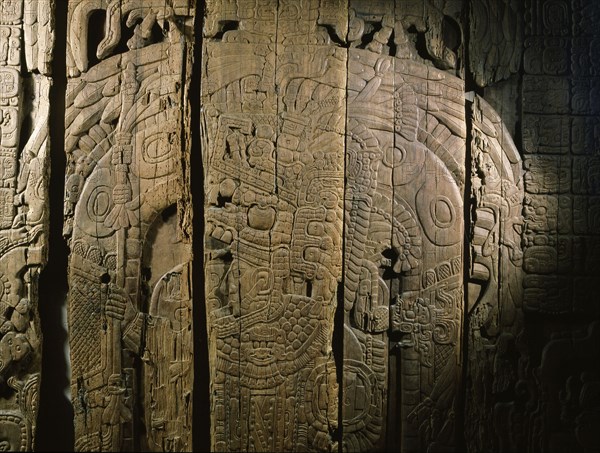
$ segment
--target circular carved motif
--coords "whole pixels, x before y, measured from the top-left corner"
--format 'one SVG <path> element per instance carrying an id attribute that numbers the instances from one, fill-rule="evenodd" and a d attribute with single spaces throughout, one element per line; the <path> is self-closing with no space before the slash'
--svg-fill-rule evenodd
<path id="1" fill-rule="evenodd" d="M 424 232 L 428 239 L 434 244 L 438 246 L 448 246 L 459 243 L 462 238 L 461 218 L 457 213 L 457 209 L 460 211 L 462 207 L 462 202 L 458 189 L 454 183 L 442 178 L 437 181 L 436 178 L 431 178 L 426 181 L 417 194 L 416 199 L 416 210 Z"/>
<path id="2" fill-rule="evenodd" d="M 103 222 L 107 215 L 112 204 L 111 201 L 111 188 L 104 185 L 99 185 L 94 188 L 87 202 L 87 209 L 89 218 L 98 222 Z"/>
<path id="3" fill-rule="evenodd" d="M 110 185 L 113 179 L 110 171 L 106 168 L 99 168 L 85 186 L 80 201 L 77 206 L 75 215 L 76 221 L 81 230 L 90 236 L 100 238 L 107 237 L 114 233 L 113 229 L 104 225 L 104 221 L 114 205 L 112 194 L 112 188 Z M 102 180 L 102 184 L 98 183 Z"/>
<path id="4" fill-rule="evenodd" d="M 430 201 L 430 210 L 433 221 L 438 228 L 447 228 L 451 227 L 456 217 L 456 212 L 450 200 L 446 197 L 442 195 L 439 195 Z"/>

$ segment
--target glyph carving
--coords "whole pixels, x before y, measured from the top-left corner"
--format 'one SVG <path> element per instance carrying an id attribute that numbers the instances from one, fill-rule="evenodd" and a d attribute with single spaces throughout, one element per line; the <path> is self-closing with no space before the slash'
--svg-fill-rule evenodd
<path id="1" fill-rule="evenodd" d="M 203 440 L 215 451 L 501 451 L 598 450 L 600 375 L 597 362 L 600 306 L 596 292 L 600 261 L 600 58 L 599 3 L 594 0 L 208 0 L 197 4 L 192 0 L 68 0 L 66 30 L 55 30 L 54 0 L 4 0 L 0 2 L 0 450 L 33 450 L 41 373 L 40 274 L 49 254 L 49 116 L 64 117 L 66 161 L 63 232 L 70 249 L 68 311 L 75 446 L 78 451 L 186 451 L 194 449 L 203 415 L 210 417 L 210 435 Z M 50 90 L 55 35 L 66 42 L 66 112 L 52 110 Z M 191 414 L 195 392 L 210 392 L 210 407 Z M 192 249 L 192 214 L 203 227 Z M 205 314 L 208 339 L 193 324 Z M 208 347 L 208 363 L 193 348 L 194 344 Z M 208 383 L 193 372 L 208 365 Z"/>
<path id="2" fill-rule="evenodd" d="M 494 413 L 502 406 L 500 394 L 515 391 L 518 378 L 517 339 L 523 332 L 523 274 L 524 258 L 522 236 L 524 225 L 522 212 L 524 200 L 522 160 L 514 143 L 501 119 L 483 99 L 476 95 L 471 106 L 472 129 L 471 136 L 471 195 L 470 264 L 467 311 L 468 381 L 467 385 L 465 437 L 472 451 L 497 449 L 500 436 L 489 436 L 497 427 Z M 482 386 L 481 382 L 489 382 L 490 385 Z"/>
<path id="3" fill-rule="evenodd" d="M 193 2 L 76 0 L 69 3 L 68 32 L 68 81 L 65 142 L 67 155 L 64 232 L 71 247 L 69 270 L 69 319 L 76 450 L 104 451 L 143 449 L 154 451 L 181 451 L 191 449 L 191 429 L 193 366 L 191 313 L 191 244 L 185 224 L 188 194 L 182 163 L 190 159 L 183 141 L 189 133 L 186 117 L 189 59 L 191 54 Z M 89 40 L 91 18 L 105 17 L 105 34 L 97 46 Z"/>
<path id="4" fill-rule="evenodd" d="M 469 2 L 469 68 L 477 85 L 484 87 L 503 80 L 518 72 L 522 62 L 523 46 L 523 2 L 516 0 L 474 0 Z M 525 63 L 532 61 L 526 57 Z M 533 59 L 538 60 L 538 54 Z M 528 48 L 528 42 L 524 45 Z M 548 60 L 552 59 L 553 55 Z"/>
<path id="5" fill-rule="evenodd" d="M 549 450 L 598 448 L 598 443 L 590 429 L 597 417 L 598 405 L 589 390 L 598 386 L 596 361 L 589 357 L 597 356 L 598 301 L 592 283 L 599 267 L 596 220 L 597 166 L 596 87 L 598 82 L 592 61 L 598 58 L 593 46 L 599 32 L 590 28 L 590 19 L 598 14 L 598 2 L 557 0 L 545 1 L 532 0 L 523 4 L 525 15 L 521 98 L 522 114 L 521 128 L 523 171 L 521 175 L 512 141 L 493 124 L 501 124 L 491 116 L 485 121 L 473 121 L 474 159 L 472 193 L 475 208 L 472 221 L 473 232 L 468 335 L 469 358 L 465 437 L 470 450 Z M 493 148 L 502 149 L 506 157 L 504 165 L 497 157 L 488 162 L 487 167 L 501 184 L 503 197 L 489 196 L 485 160 L 476 158 L 478 154 L 494 156 Z M 485 120 L 486 105 L 476 98 L 472 110 Z"/>
<path id="6" fill-rule="evenodd" d="M 10 0 L 0 4 L 0 433 L 0 447 L 12 451 L 25 451 L 33 449 L 38 406 L 38 395 L 41 367 L 42 341 L 38 309 L 38 277 L 47 260 L 48 220 L 49 137 L 48 130 L 51 78 L 50 66 L 54 35 L 54 1 Z"/>
<path id="7" fill-rule="evenodd" d="M 326 1 L 213 2 L 208 3 L 203 52 L 202 126 L 204 130 L 203 157 L 205 172 L 205 268 L 211 388 L 212 449 L 219 451 L 296 451 L 336 449 L 334 435 L 338 421 L 338 385 L 331 347 L 334 315 L 342 269 L 346 52 L 335 43 L 346 22 L 340 2 Z"/>
<path id="8" fill-rule="evenodd" d="M 390 2 L 370 5 L 365 2 L 353 2 L 348 71 L 348 116 L 346 156 L 346 227 L 344 297 L 345 320 L 344 337 L 344 376 L 343 439 L 349 451 L 362 451 L 386 445 L 386 430 L 399 430 L 397 445 L 408 451 L 424 449 L 428 444 L 451 449 L 455 436 L 454 413 L 457 402 L 453 395 L 459 387 L 463 298 L 462 240 L 465 143 L 464 90 L 462 81 L 449 73 L 432 67 L 418 55 L 411 27 L 417 22 L 417 32 L 423 29 L 431 60 L 439 67 L 447 69 L 456 67 L 456 56 L 434 31 L 442 23 L 442 12 L 430 4 L 420 7 L 432 12 L 425 25 L 416 4 L 403 8 Z M 396 384 L 388 389 L 388 382 Z"/>

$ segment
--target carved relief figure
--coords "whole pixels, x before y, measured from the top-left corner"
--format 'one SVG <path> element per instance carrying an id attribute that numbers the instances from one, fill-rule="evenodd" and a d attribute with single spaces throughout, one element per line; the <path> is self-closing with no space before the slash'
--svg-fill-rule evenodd
<path id="1" fill-rule="evenodd" d="M 281 2 L 276 10 L 265 3 L 216 1 L 207 3 L 203 68 L 203 149 L 206 187 L 205 267 L 210 359 L 215 365 L 211 375 L 215 450 L 322 449 L 335 445 L 335 429 L 341 428 L 343 448 L 353 452 L 382 448 L 397 429 L 398 443 L 404 450 L 455 448 L 463 351 L 462 336 L 467 301 L 464 297 L 464 211 L 467 126 L 464 85 L 461 79 L 461 38 L 439 31 L 459 18 L 462 11 L 442 2 L 352 2 L 348 18 L 348 51 L 334 47 L 344 26 L 329 15 L 330 2 Z M 493 142 L 490 148 L 480 134 L 473 163 L 478 180 L 478 214 L 484 230 L 486 213 L 496 217 L 483 246 L 473 239 L 474 268 L 489 265 L 488 290 L 501 286 L 494 268 L 500 249 L 508 251 L 509 260 L 500 260 L 503 271 L 520 269 L 522 256 L 520 239 L 522 187 L 517 152 L 504 142 L 504 126 L 489 105 L 471 120 Z M 315 336 L 318 329 L 330 335 L 333 308 L 317 308 L 331 305 L 341 273 L 338 249 L 344 247 L 342 291 L 344 328 L 342 370 L 337 370 L 328 352 L 329 336 Z M 514 322 L 521 279 L 518 271 L 506 285 L 508 295 L 495 306 L 506 305 L 505 324 Z M 331 86 L 344 88 L 334 69 L 347 58 L 346 113 Z M 345 119 L 345 126 L 316 133 L 314 120 L 325 114 Z M 345 148 L 345 191 L 338 187 L 341 167 L 333 147 Z M 337 384 L 342 385 L 339 422 L 334 410 Z M 339 225 L 341 194 L 344 198 L 344 239 Z M 345 133 L 345 147 L 329 132 Z M 312 53 L 308 56 L 297 44 L 306 41 Z M 503 180 L 506 168 L 511 170 L 511 179 Z M 426 54 L 417 45 L 424 38 Z M 316 356 L 310 345 L 322 348 Z"/>
<path id="2" fill-rule="evenodd" d="M 337 422 L 337 383 L 331 347 L 333 321 L 342 266 L 342 230 L 345 66 L 345 51 L 334 44 L 322 23 L 343 28 L 345 20 L 337 2 L 316 1 L 216 2 L 207 3 L 203 68 L 203 153 L 205 173 L 205 269 L 211 379 L 212 448 L 217 451 L 304 451 L 336 449 L 333 435 Z M 320 9 L 339 13 L 340 17 L 316 14 Z"/>
<path id="3" fill-rule="evenodd" d="M 50 105 L 49 93 L 51 84 L 50 66 L 54 32 L 54 1 L 10 0 L 0 3 L 0 430 L 0 444 L 4 450 L 24 451 L 33 449 L 37 412 L 37 405 L 41 366 L 41 334 L 37 308 L 39 274 L 46 262 L 48 226 L 47 195 L 49 159 L 48 120 Z"/>
<path id="4" fill-rule="evenodd" d="M 391 445 L 386 440 L 386 430 L 399 432 L 395 445 L 406 451 L 417 451 L 428 448 L 453 448 L 456 434 L 455 416 L 461 364 L 461 336 L 463 317 L 463 206 L 465 143 L 464 92 L 462 80 L 421 60 L 408 30 L 416 20 L 411 6 L 382 2 L 370 5 L 354 1 L 349 38 L 347 164 L 344 306 L 345 311 L 344 368 L 343 434 L 345 446 L 349 451 L 364 451 Z M 434 43 L 436 8 L 432 3 L 429 28 L 422 24 L 416 29 L 429 30 L 425 35 L 432 60 L 442 69 L 454 68 L 457 57 L 440 41 Z"/>
<path id="5" fill-rule="evenodd" d="M 176 208 L 185 213 L 187 194 L 181 162 L 189 158 L 181 140 L 188 134 L 184 116 L 187 73 L 185 69 L 190 50 L 193 8 L 187 0 L 171 2 L 74 0 L 69 3 L 67 64 L 70 77 L 67 90 L 66 135 L 67 161 L 65 207 L 65 232 L 71 248 L 69 272 L 69 318 L 76 449 L 101 451 L 144 448 L 153 451 L 181 451 L 191 449 L 191 397 L 193 377 L 191 327 L 191 289 L 188 282 L 192 247 Z M 97 44 L 88 40 L 90 19 L 105 16 L 105 37 Z M 96 54 L 96 61 L 88 61 L 88 54 Z"/>
<path id="6" fill-rule="evenodd" d="M 523 332 L 522 302 L 523 298 L 523 205 L 524 201 L 522 161 L 512 139 L 502 121 L 487 102 L 477 95 L 471 105 L 472 125 L 471 199 L 472 205 L 468 316 L 468 351 L 469 361 L 466 365 L 470 377 L 467 385 L 466 416 L 469 421 L 465 426 L 466 438 L 474 450 L 499 448 L 495 438 L 480 430 L 479 426 L 489 426 L 490 431 L 497 429 L 495 412 L 502 406 L 500 394 L 517 390 L 518 366 L 517 355 L 519 339 Z M 491 385 L 483 386 L 484 381 Z"/>
<path id="7" fill-rule="evenodd" d="M 193 5 L 187 0 L 73 0 L 69 1 L 65 232 L 71 247 L 69 308 L 77 450 L 191 450 L 193 351 L 189 183 L 188 127 L 199 127 L 204 176 L 204 277 L 210 372 L 211 448 L 216 451 L 353 451 L 454 451 L 464 442 L 471 451 L 542 450 L 555 446 L 597 450 L 599 370 L 596 361 L 599 306 L 593 292 L 600 247 L 597 46 L 599 35 L 592 22 L 600 10 L 593 0 L 470 1 L 438 0 L 209 0 L 203 3 L 201 65 L 200 124 L 186 124 Z M 51 39 L 50 1 L 3 1 L 0 38 L 0 316 L 0 396 L 0 443 L 25 450 L 32 440 L 39 364 L 39 330 L 35 313 L 37 271 L 44 261 L 47 103 L 32 109 L 31 131 L 23 131 L 26 94 L 47 97 Z M 102 37 L 89 32 L 89 23 L 102 23 Z M 523 156 L 510 135 L 521 136 Z M 472 83 L 479 94 L 465 92 Z"/>

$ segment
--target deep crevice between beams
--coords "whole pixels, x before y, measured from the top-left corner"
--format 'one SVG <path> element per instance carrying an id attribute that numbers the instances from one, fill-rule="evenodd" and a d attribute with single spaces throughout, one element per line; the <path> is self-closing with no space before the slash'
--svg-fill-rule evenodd
<path id="1" fill-rule="evenodd" d="M 190 152 L 190 192 L 193 212 L 192 227 L 192 245 L 193 257 L 192 274 L 194 373 L 192 421 L 192 445 L 194 451 L 210 451 L 211 447 L 210 436 L 211 424 L 210 415 L 210 384 L 207 319 L 205 300 L 204 275 L 204 252 L 203 248 L 204 234 L 204 173 L 201 144 L 201 86 L 203 39 L 202 31 L 206 10 L 204 1 L 196 0 L 194 24 L 194 37 L 193 58 L 189 90 L 191 147 Z"/>
<path id="2" fill-rule="evenodd" d="M 344 98 L 344 128 L 345 130 L 342 167 L 343 171 L 342 222 L 342 242 L 341 253 L 342 267 L 341 280 L 338 285 L 336 310 L 334 316 L 334 321 L 332 339 L 332 350 L 336 371 L 336 378 L 338 386 L 338 413 L 337 428 L 334 434 L 333 440 L 337 442 L 337 449 L 338 453 L 342 453 L 344 450 L 344 377 L 344 359 L 345 355 L 344 346 L 344 327 L 345 322 L 344 301 L 345 294 L 344 287 L 345 275 L 346 249 L 346 190 L 348 181 L 346 175 L 346 153 L 348 134 L 347 126 L 348 124 L 348 98 L 347 98 L 348 86 L 349 42 L 345 36 L 345 42 L 340 42 L 334 41 L 335 44 L 345 49 L 346 57 L 345 83 L 344 88 L 345 93 Z M 346 1 L 346 11 L 350 10 L 350 0 Z M 349 15 L 347 18 L 348 26 L 350 26 Z"/>
<path id="3" fill-rule="evenodd" d="M 37 429 L 35 435 L 35 447 L 37 451 L 72 451 L 74 447 L 73 407 L 67 395 L 70 384 L 69 375 L 70 368 L 66 324 L 68 250 L 66 242 L 62 235 L 63 221 L 63 205 L 66 158 L 64 151 L 64 140 L 65 128 L 64 117 L 67 80 L 66 69 L 67 11 L 67 1 L 56 1 L 55 6 L 55 41 L 53 53 L 52 72 L 53 84 L 50 91 L 50 101 L 52 105 L 49 118 L 50 174 L 48 190 L 49 214 L 48 261 L 40 275 L 38 307 L 42 333 L 42 366 Z"/>
<path id="4" fill-rule="evenodd" d="M 469 279 L 471 263 L 471 252 L 470 245 L 471 233 L 470 228 L 473 208 L 471 192 L 472 188 L 471 182 L 472 158 L 472 128 L 473 100 L 468 100 L 467 93 L 472 93 L 473 97 L 478 94 L 483 96 L 483 89 L 477 85 L 471 71 L 469 56 L 470 37 L 469 29 L 471 13 L 470 2 L 464 2 L 463 23 L 465 31 L 463 37 L 464 79 L 465 104 L 464 109 L 466 130 L 465 153 L 465 178 L 463 198 L 463 219 L 464 223 L 463 244 L 463 319 L 461 337 L 462 350 L 461 355 L 462 360 L 461 375 L 461 380 L 459 388 L 458 403 L 459 409 L 456 413 L 456 443 L 457 451 L 467 451 L 465 432 L 467 397 L 469 354 L 468 342 L 469 336 L 469 313 L 468 309 L 469 299 Z"/>

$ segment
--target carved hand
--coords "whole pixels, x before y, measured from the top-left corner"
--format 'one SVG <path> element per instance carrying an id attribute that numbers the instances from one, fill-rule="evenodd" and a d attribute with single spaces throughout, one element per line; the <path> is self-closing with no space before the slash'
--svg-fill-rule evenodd
<path id="1" fill-rule="evenodd" d="M 108 298 L 105 309 L 106 316 L 121 321 L 122 328 L 125 328 L 133 319 L 137 313 L 137 311 L 126 294 L 123 289 L 111 283 L 109 286 Z"/>

